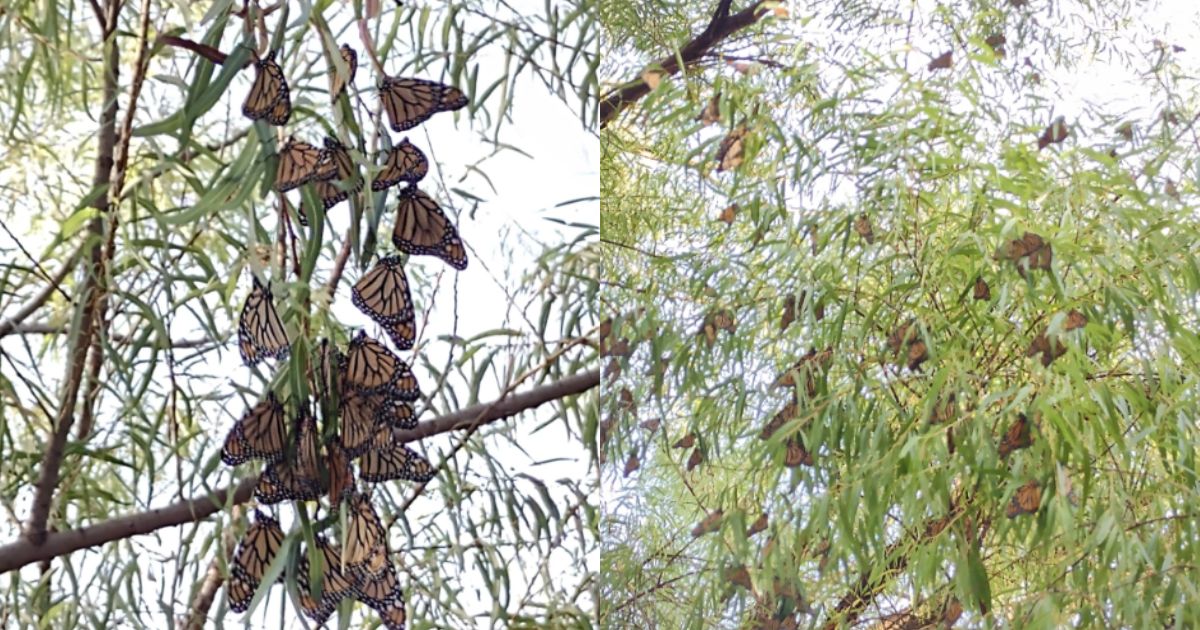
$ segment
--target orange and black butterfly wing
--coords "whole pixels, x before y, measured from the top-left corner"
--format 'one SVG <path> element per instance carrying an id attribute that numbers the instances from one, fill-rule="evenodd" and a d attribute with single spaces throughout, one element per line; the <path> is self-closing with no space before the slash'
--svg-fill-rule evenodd
<path id="1" fill-rule="evenodd" d="M 382 191 L 401 182 L 415 183 L 424 178 L 428 172 L 428 162 L 424 154 L 405 137 L 400 143 L 391 148 L 386 157 L 383 169 L 378 173 L 372 183 L 372 191 Z"/>
<path id="2" fill-rule="evenodd" d="M 462 92 L 452 86 L 422 79 L 386 77 L 380 88 L 381 99 L 392 129 L 398 132 L 413 128 L 439 112 L 458 110 L 467 105 L 468 100 Z"/>
<path id="3" fill-rule="evenodd" d="M 300 587 L 301 607 L 305 615 L 323 624 L 333 612 L 341 600 L 354 592 L 356 580 L 343 571 L 340 553 L 321 536 L 315 536 L 315 543 L 321 559 L 319 573 L 321 586 L 316 598 L 313 597 L 312 578 L 316 576 L 311 567 L 315 564 L 309 559 L 317 557 L 311 547 L 303 554 L 298 564 L 298 580 Z"/>
<path id="4" fill-rule="evenodd" d="M 355 595 L 357 599 L 378 612 L 384 627 L 390 630 L 404 630 L 406 619 L 406 613 L 403 592 L 399 584 L 394 567 L 389 563 L 376 575 L 369 575 L 364 571 L 360 571 L 363 576 L 355 590 Z"/>
<path id="5" fill-rule="evenodd" d="M 255 496 L 260 503 L 268 505 L 278 503 L 285 500 L 296 501 L 316 500 L 322 495 L 322 489 L 318 479 L 314 479 L 303 476 L 296 466 L 289 462 L 277 462 L 266 467 L 260 477 L 255 489 Z"/>
<path id="6" fill-rule="evenodd" d="M 415 338 L 415 318 L 409 286 L 403 267 L 398 256 L 384 257 L 352 287 L 352 301 L 359 310 L 384 327 L 399 349 L 403 350 L 412 348 Z"/>
<path id="7" fill-rule="evenodd" d="M 256 120 L 266 117 L 271 124 L 281 125 L 287 122 L 276 122 L 278 109 L 281 102 L 285 104 L 287 114 L 290 115 L 290 98 L 287 83 L 282 69 L 274 60 L 274 52 L 267 57 L 255 63 L 256 76 L 242 108 L 243 114 L 252 120 Z"/>
<path id="8" fill-rule="evenodd" d="M 420 390 L 415 377 L 405 362 L 391 352 L 382 344 L 366 336 L 361 330 L 351 343 L 345 369 L 345 382 L 351 387 L 362 393 L 382 395 L 386 398 L 412 402 L 420 397 Z"/>
<path id="9" fill-rule="evenodd" d="M 227 436 L 222 453 L 222 461 L 229 466 L 238 465 L 255 458 L 273 462 L 278 461 L 283 458 L 287 445 L 286 435 L 287 421 L 283 407 L 271 391 L 266 399 L 251 409 L 236 423 Z"/>
<path id="10" fill-rule="evenodd" d="M 350 391 L 342 399 L 340 412 L 341 420 L 341 432 L 340 439 L 341 447 L 348 458 L 355 458 L 365 454 L 370 447 L 371 440 L 375 433 L 378 422 L 378 397 L 361 391 Z"/>
<path id="11" fill-rule="evenodd" d="M 343 44 L 340 48 L 340 54 L 347 67 L 348 76 L 338 72 L 336 68 L 331 68 L 333 76 L 333 82 L 331 92 L 332 99 L 336 100 L 345 90 L 347 85 L 353 84 L 356 75 L 357 67 L 357 54 L 355 50 L 347 44 Z"/>
<path id="12" fill-rule="evenodd" d="M 241 357 L 246 365 L 253 366 L 266 357 L 281 359 L 286 358 L 290 349 L 290 343 L 273 303 L 273 297 L 269 284 L 265 287 L 252 276 L 253 282 L 252 290 L 245 303 L 239 321 L 238 333 Z"/>
<path id="13" fill-rule="evenodd" d="M 359 176 L 354 164 L 345 146 L 335 139 L 326 136 L 325 142 L 327 162 L 318 176 L 318 181 L 315 186 L 318 197 L 322 199 L 326 211 L 363 188 L 363 179 Z"/>
<path id="14" fill-rule="evenodd" d="M 405 480 L 421 482 L 430 481 L 436 474 L 436 469 L 426 458 L 403 444 L 391 444 L 371 449 L 362 458 L 360 477 L 365 481 L 376 483 L 392 480 Z"/>
<path id="15" fill-rule="evenodd" d="M 379 417 L 381 425 L 395 429 L 406 430 L 415 428 L 418 424 L 416 413 L 411 404 L 397 399 L 390 399 L 384 401 L 380 408 Z"/>
<path id="16" fill-rule="evenodd" d="M 275 188 L 276 192 L 286 192 L 314 180 L 322 172 L 321 168 L 326 159 L 325 152 L 308 143 L 290 139 L 279 152 Z"/>
<path id="17" fill-rule="evenodd" d="M 385 545 L 386 533 L 379 518 L 366 494 L 359 493 L 352 496 L 350 503 L 350 511 L 346 534 L 346 546 L 343 552 L 344 563 L 349 567 L 360 567 L 364 565 L 378 546 Z"/>
<path id="18" fill-rule="evenodd" d="M 256 512 L 256 519 L 240 543 L 235 553 L 228 589 L 231 610 L 244 613 L 260 583 L 267 568 L 274 558 L 284 538 L 284 534 L 277 520 L 261 512 Z"/>
<path id="19" fill-rule="evenodd" d="M 393 243 L 399 250 L 412 255 L 426 255 L 438 257 L 460 271 L 466 268 L 468 259 L 457 230 L 432 198 L 412 184 L 399 191 L 399 200 L 393 234 Z"/>

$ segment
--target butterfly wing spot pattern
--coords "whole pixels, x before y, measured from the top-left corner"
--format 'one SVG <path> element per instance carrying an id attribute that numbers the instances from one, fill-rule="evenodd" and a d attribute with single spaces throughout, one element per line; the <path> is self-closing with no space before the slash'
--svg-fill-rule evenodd
<path id="1" fill-rule="evenodd" d="M 255 458 L 273 462 L 282 460 L 287 445 L 286 436 L 287 423 L 284 409 L 273 393 L 269 391 L 267 399 L 254 406 L 236 423 L 227 436 L 222 452 L 222 461 L 229 466 L 238 465 Z"/>
<path id="2" fill-rule="evenodd" d="M 261 59 L 255 63 L 256 76 L 242 108 L 243 114 L 252 120 L 266 118 L 268 123 L 277 126 L 284 126 L 290 117 L 291 109 L 289 90 L 282 68 L 274 61 L 275 54 L 273 50 L 266 58 Z"/>
<path id="3" fill-rule="evenodd" d="M 1006 511 L 1006 516 L 1010 519 L 1020 515 L 1036 513 L 1040 506 L 1041 500 L 1041 491 L 1040 486 L 1037 481 L 1031 481 L 1018 488 Z"/>
<path id="4" fill-rule="evenodd" d="M 414 78 L 386 77 L 380 86 L 380 97 L 392 129 L 397 132 L 402 132 L 417 126 L 437 113 L 459 110 L 470 102 L 463 93 L 455 87 L 432 81 Z"/>
<path id="5" fill-rule="evenodd" d="M 442 211 L 438 203 L 413 183 L 400 190 L 393 233 L 393 244 L 401 251 L 411 255 L 422 255 L 435 256 L 458 270 L 466 269 L 468 261 L 463 244 L 455 227 Z"/>
<path id="6" fill-rule="evenodd" d="M 242 612 L 248 609 L 250 602 L 258 588 L 266 570 L 274 558 L 284 538 L 284 534 L 277 520 L 260 511 L 256 511 L 255 520 L 239 544 L 231 568 L 227 590 L 231 611 Z"/>
<path id="7" fill-rule="evenodd" d="M 415 341 L 415 319 L 408 282 L 403 267 L 398 256 L 389 256 L 382 259 L 352 287 L 352 301 L 357 308 L 377 323 L 383 326 L 399 350 L 411 349 Z"/>
<path id="8" fill-rule="evenodd" d="M 290 349 L 290 343 L 274 305 L 270 284 L 263 286 L 258 280 L 256 276 L 252 276 L 252 290 L 245 303 L 239 319 L 238 333 L 241 358 L 246 365 L 253 366 L 267 357 L 286 359 Z"/>

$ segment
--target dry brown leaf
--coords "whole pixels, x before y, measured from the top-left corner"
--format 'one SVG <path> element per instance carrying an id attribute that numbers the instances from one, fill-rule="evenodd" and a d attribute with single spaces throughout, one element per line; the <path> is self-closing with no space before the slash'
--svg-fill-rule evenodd
<path id="1" fill-rule="evenodd" d="M 673 444 L 673 448 L 689 448 L 693 446 L 695 442 L 696 437 L 693 433 L 689 433 L 684 436 Z"/>
<path id="2" fill-rule="evenodd" d="M 703 462 L 703 454 L 700 448 L 698 447 L 693 450 L 686 463 L 686 470 L 690 472 Z"/>
<path id="3" fill-rule="evenodd" d="M 711 512 L 701 521 L 695 527 L 691 533 L 694 538 L 709 533 L 714 532 L 719 530 L 723 519 L 723 511 L 719 509 Z"/>
<path id="4" fill-rule="evenodd" d="M 640 461 L 636 453 L 630 455 L 625 465 L 624 472 L 624 477 L 628 477 L 632 473 L 640 468 Z"/>
<path id="5" fill-rule="evenodd" d="M 952 64 L 952 50 L 946 52 L 931 60 L 926 68 L 930 71 L 941 69 L 949 69 Z"/>

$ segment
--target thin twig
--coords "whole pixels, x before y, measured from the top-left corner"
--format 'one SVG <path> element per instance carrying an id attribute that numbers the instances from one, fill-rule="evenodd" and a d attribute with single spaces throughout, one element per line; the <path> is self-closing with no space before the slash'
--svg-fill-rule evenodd
<path id="1" fill-rule="evenodd" d="M 62 267 L 46 286 L 25 305 L 9 318 L 0 322 L 0 338 L 16 332 L 21 325 L 22 321 L 38 310 L 59 287 L 64 278 L 75 268 L 79 261 L 83 248 L 79 248 L 64 263 Z"/>

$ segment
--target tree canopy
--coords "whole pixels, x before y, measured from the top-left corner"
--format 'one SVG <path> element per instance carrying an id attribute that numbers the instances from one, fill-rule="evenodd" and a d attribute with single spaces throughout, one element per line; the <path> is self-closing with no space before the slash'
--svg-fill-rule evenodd
<path id="1" fill-rule="evenodd" d="M 1014 0 L 944 3 L 718 1 L 709 4 L 603 2 L 601 86 L 602 402 L 599 447 L 603 476 L 601 624 L 606 627 L 883 628 L 952 627 L 1188 627 L 1197 623 L 1197 429 L 1200 358 L 1195 51 L 1189 50 L 1195 10 L 1163 3 Z"/>
<path id="2" fill-rule="evenodd" d="M 375 626 L 402 600 L 408 627 L 591 627 L 599 539 L 595 461 L 582 439 L 595 431 L 599 372 L 595 367 L 598 208 L 593 177 L 598 144 L 596 7 L 591 2 L 173 2 L 91 0 L 0 5 L 0 199 L 0 506 L 0 571 L 5 572 L 0 624 L 6 627 L 216 627 L 236 622 L 258 627 L 313 627 L 301 611 L 304 599 L 340 588 L 315 551 L 321 540 L 369 562 L 344 567 L 351 588 L 333 601 L 335 623 Z M 334 447 L 345 442 L 355 397 L 362 398 L 366 457 L 352 463 L 353 486 L 368 496 L 384 535 L 360 523 L 357 500 L 342 501 Z M 279 550 L 251 567 L 242 553 L 274 517 L 280 522 Z M 258 411 L 272 423 L 276 401 L 284 419 L 259 432 L 242 425 Z M 354 356 L 359 333 L 377 341 L 386 354 Z M 249 456 L 230 456 L 227 435 L 237 425 Z M 370 279 L 380 265 L 394 265 L 382 286 Z M 263 482 L 287 498 L 272 505 Z"/>

